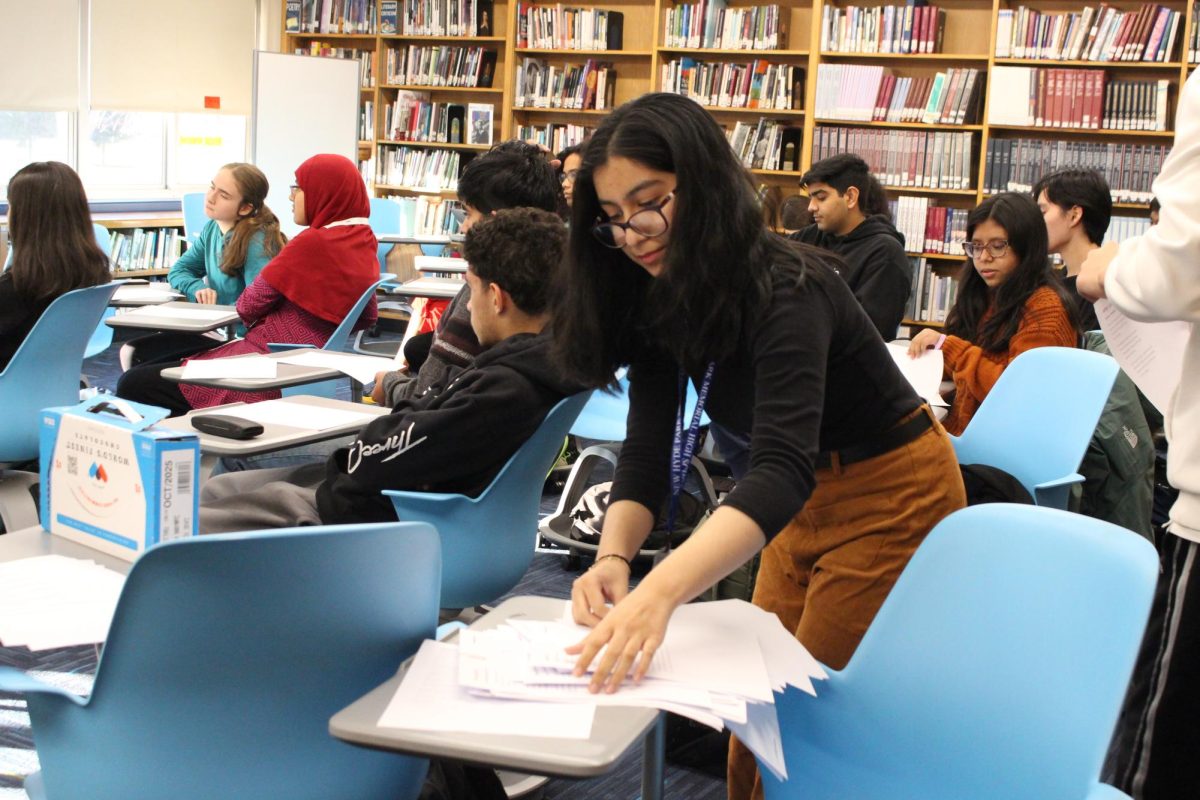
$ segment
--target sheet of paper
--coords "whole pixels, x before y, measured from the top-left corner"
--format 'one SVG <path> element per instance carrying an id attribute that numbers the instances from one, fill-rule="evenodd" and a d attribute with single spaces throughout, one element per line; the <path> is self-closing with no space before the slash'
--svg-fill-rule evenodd
<path id="1" fill-rule="evenodd" d="M 376 374 L 381 371 L 390 371 L 392 367 L 392 359 L 380 357 L 348 354 L 314 349 L 305 349 L 277 358 L 281 362 L 296 365 L 334 369 L 353 378 L 361 383 L 368 383 L 374 380 Z"/>
<path id="2" fill-rule="evenodd" d="M 1181 321 L 1150 323 L 1134 320 L 1125 316 L 1109 300 L 1101 299 L 1095 303 L 1094 307 L 1109 349 L 1124 371 L 1160 412 L 1166 414 L 1182 375 L 1184 350 L 1191 331 L 1191 324 Z"/>
<path id="3" fill-rule="evenodd" d="M 379 726 L 417 730 L 582 739 L 590 737 L 594 713 L 593 705 L 532 702 L 474 696 L 458 685 L 458 646 L 427 640 L 422 645 L 396 693 L 379 719 Z"/>
<path id="4" fill-rule="evenodd" d="M 277 365 L 275 361 L 265 356 L 253 355 L 238 357 L 207 359 L 191 359 L 184 365 L 182 377 L 186 380 L 231 378 L 246 379 L 268 379 L 275 378 L 277 374 Z"/>
<path id="5" fill-rule="evenodd" d="M 886 345 L 890 354 L 902 373 L 920 397 L 933 406 L 947 407 L 949 405 L 941 398 L 940 389 L 944 366 L 943 353 L 939 350 L 929 350 L 922 356 L 915 358 L 909 357 L 906 342 L 891 342 Z"/>
<path id="6" fill-rule="evenodd" d="M 113 302 L 136 303 L 140 302 L 149 304 L 160 303 L 183 299 L 183 295 L 169 288 L 159 288 L 147 286 L 133 286 L 123 285 L 116 290 L 113 297 Z"/>
<path id="7" fill-rule="evenodd" d="M 120 574 L 87 560 L 52 555 L 22 559 L 0 564 L 0 642 L 9 647 L 23 646 L 36 650 L 100 642 L 106 637 L 125 578 Z"/>
<path id="8" fill-rule="evenodd" d="M 228 318 L 232 312 L 230 308 L 207 308 L 203 306 L 190 307 L 178 305 L 174 306 L 150 306 L 133 309 L 125 313 L 129 316 L 138 317 L 171 318 L 186 319 L 202 321 L 213 321 Z"/>
<path id="9" fill-rule="evenodd" d="M 747 719 L 745 723 L 729 722 L 729 730 L 781 781 L 788 779 L 776 706 L 772 704 L 762 704 L 752 703 L 748 705 Z"/>
<path id="10" fill-rule="evenodd" d="M 264 424 L 279 425 L 308 430 L 326 430 L 331 428 L 356 425 L 364 425 L 378 416 L 373 414 L 337 408 L 330 408 L 285 400 L 271 400 L 232 407 L 218 412 Z"/>

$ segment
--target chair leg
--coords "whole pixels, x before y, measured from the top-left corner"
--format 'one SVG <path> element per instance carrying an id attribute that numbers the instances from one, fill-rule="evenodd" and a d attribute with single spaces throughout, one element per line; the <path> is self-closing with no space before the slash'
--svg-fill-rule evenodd
<path id="1" fill-rule="evenodd" d="M 33 473 L 18 471 L 2 471 L 0 475 L 0 522 L 3 526 L 3 531 L 14 531 L 39 525 L 38 506 L 30 490 L 39 484 L 39 476 Z"/>

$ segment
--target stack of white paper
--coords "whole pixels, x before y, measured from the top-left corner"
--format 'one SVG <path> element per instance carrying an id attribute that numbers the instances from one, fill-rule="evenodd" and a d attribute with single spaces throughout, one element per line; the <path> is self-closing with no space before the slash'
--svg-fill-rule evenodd
<path id="1" fill-rule="evenodd" d="M 90 561 L 59 556 L 50 555 L 17 560 L 0 564 L 0 643 L 8 647 L 23 646 L 36 650 L 102 642 L 106 637 L 125 578 L 120 574 Z"/>
<path id="2" fill-rule="evenodd" d="M 381 371 L 389 371 L 392 367 L 392 359 L 380 357 L 351 354 L 315 349 L 301 349 L 277 359 L 283 363 L 312 367 L 334 369 L 362 383 L 368 383 L 374 380 L 376 374 Z"/>
<path id="3" fill-rule="evenodd" d="M 244 356 L 209 359 L 189 359 L 184 366 L 182 380 L 221 379 L 271 379 L 276 377 L 277 365 L 275 361 L 263 355 L 248 355 Z"/>
<path id="4" fill-rule="evenodd" d="M 940 395 L 940 390 L 944 369 L 944 354 L 939 350 L 928 350 L 917 358 L 913 358 L 908 355 L 908 342 L 892 342 L 887 344 L 888 351 L 901 372 L 910 383 L 919 396 L 933 407 L 947 407 L 948 405 Z"/>

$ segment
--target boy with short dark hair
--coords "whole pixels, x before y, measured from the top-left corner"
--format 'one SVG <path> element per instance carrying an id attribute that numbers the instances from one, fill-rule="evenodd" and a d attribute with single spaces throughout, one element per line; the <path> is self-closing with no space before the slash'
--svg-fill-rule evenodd
<path id="1" fill-rule="evenodd" d="M 1083 331 L 1099 329 L 1099 324 L 1092 304 L 1078 294 L 1076 286 L 1077 276 L 1087 255 L 1101 245 L 1111 220 L 1112 202 L 1109 186 L 1098 171 L 1075 168 L 1068 168 L 1044 176 L 1033 187 L 1032 195 L 1046 221 L 1050 253 L 1060 254 L 1066 268 L 1065 285 L 1076 300 Z"/>

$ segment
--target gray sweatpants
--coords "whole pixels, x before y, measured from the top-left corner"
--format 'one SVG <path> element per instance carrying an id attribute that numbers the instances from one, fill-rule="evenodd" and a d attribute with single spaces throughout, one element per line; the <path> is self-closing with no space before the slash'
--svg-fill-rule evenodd
<path id="1" fill-rule="evenodd" d="M 299 466 L 233 472 L 212 477 L 202 488 L 200 500 L 199 533 L 204 534 L 322 525 L 316 505 L 316 489 L 325 477 L 324 461 Z"/>

